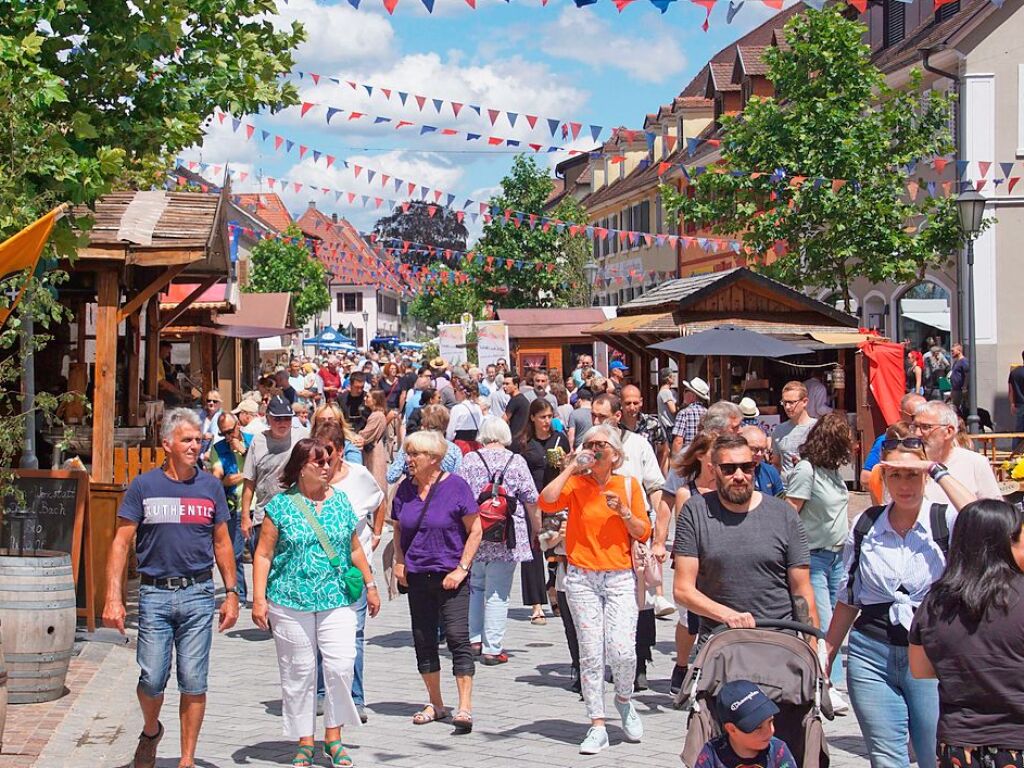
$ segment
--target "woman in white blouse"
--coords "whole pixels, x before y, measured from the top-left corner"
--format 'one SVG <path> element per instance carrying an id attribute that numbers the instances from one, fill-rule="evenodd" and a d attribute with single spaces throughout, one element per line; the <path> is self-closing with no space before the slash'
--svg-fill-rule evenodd
<path id="1" fill-rule="evenodd" d="M 908 664 L 908 633 L 914 612 L 944 569 L 949 537 L 958 511 L 975 497 L 949 474 L 944 466 L 927 460 L 922 441 L 896 426 L 890 429 L 882 446 L 882 463 L 885 485 L 892 500 L 888 505 L 867 509 L 852 525 L 843 551 L 844 576 L 839 588 L 839 600 L 826 634 L 830 667 L 848 633 L 847 681 L 850 700 L 862 730 L 872 768 L 887 768 L 910 765 L 907 743 L 912 742 L 920 768 L 935 768 L 935 747 L 939 705 L 936 681 L 913 679 Z M 925 500 L 925 485 L 929 475 L 947 493 L 954 509 Z"/>

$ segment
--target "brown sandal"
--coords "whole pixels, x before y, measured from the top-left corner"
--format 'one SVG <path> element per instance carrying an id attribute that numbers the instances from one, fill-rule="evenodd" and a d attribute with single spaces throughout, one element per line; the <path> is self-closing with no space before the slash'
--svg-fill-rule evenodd
<path id="1" fill-rule="evenodd" d="M 154 768 L 156 761 L 157 747 L 165 732 L 162 723 L 158 720 L 158 730 L 156 734 L 152 736 L 145 735 L 144 729 L 140 734 L 137 747 L 132 762 L 132 768 Z"/>
<path id="2" fill-rule="evenodd" d="M 442 707 L 438 709 L 429 703 L 413 715 L 413 723 L 416 725 L 423 725 L 434 722 L 438 722 L 446 720 L 450 717 L 451 712 L 448 708 Z"/>
<path id="3" fill-rule="evenodd" d="M 473 718 L 470 711 L 459 709 L 452 721 L 456 734 L 467 734 L 472 732 L 473 728 Z"/>

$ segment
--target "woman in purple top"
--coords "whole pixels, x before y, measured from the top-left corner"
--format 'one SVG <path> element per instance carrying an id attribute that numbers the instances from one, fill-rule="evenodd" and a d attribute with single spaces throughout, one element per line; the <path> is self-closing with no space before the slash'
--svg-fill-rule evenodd
<path id="1" fill-rule="evenodd" d="M 439 626 L 443 620 L 460 702 L 453 721 L 456 733 L 470 733 L 473 724 L 471 702 L 474 665 L 468 622 L 470 593 L 467 575 L 482 538 L 476 499 L 465 479 L 442 471 L 441 462 L 447 450 L 447 442 L 441 433 L 423 429 L 407 437 L 404 444 L 410 475 L 397 489 L 393 503 L 395 558 L 394 574 L 399 584 L 408 590 L 414 642 L 418 668 L 428 692 L 429 703 L 413 717 L 413 723 L 419 725 L 448 718 L 450 714 L 443 704 L 440 682 L 440 663 L 437 647 Z"/>
<path id="2" fill-rule="evenodd" d="M 474 562 L 471 578 L 469 620 L 470 636 L 474 652 L 482 651 L 482 663 L 486 665 L 505 664 L 509 658 L 503 650 L 503 639 L 506 628 L 511 587 L 517 563 L 533 560 L 529 532 L 540 529 L 540 514 L 536 506 L 538 494 L 525 458 L 508 450 L 512 437 L 507 422 L 491 418 L 480 427 L 478 439 L 484 447 L 465 455 L 459 473 L 468 483 L 477 499 L 495 474 L 501 473 L 503 486 L 516 505 L 511 515 L 513 535 L 504 542 L 483 541 Z"/>

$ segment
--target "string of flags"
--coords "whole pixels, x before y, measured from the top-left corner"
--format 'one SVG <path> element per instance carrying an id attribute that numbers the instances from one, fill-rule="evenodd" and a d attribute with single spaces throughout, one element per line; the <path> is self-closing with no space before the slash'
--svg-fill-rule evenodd
<path id="1" fill-rule="evenodd" d="M 429 103 L 437 116 L 444 117 L 450 113 L 452 119 L 460 119 L 473 113 L 479 117 L 488 119 L 492 127 L 496 127 L 499 119 L 513 129 L 526 123 L 533 131 L 539 126 L 547 131 L 552 139 L 559 136 L 564 140 L 574 140 L 584 133 L 588 133 L 595 142 L 606 130 L 603 126 L 562 119 L 539 116 L 521 112 L 416 94 L 394 88 L 342 79 L 311 72 L 295 71 L 291 73 L 302 80 L 308 77 L 316 86 L 323 80 L 339 86 L 345 85 L 355 92 L 363 91 L 369 97 L 379 94 L 389 103 L 399 102 L 402 108 L 413 102 L 422 114 Z M 305 102 L 302 106 L 304 114 L 307 110 Z"/>

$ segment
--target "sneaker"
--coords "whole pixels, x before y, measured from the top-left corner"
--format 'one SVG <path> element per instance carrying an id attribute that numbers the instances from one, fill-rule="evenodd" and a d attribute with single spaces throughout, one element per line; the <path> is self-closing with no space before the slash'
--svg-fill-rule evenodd
<path id="1" fill-rule="evenodd" d="M 157 747 L 164 734 L 164 727 L 158 720 L 158 730 L 156 734 L 152 736 L 147 736 L 144 732 L 140 733 L 137 746 L 132 763 L 132 768 L 154 768 L 156 761 Z"/>
<path id="2" fill-rule="evenodd" d="M 836 688 L 832 687 L 829 691 L 829 696 L 834 714 L 839 715 L 845 715 L 849 710 L 849 704 Z"/>
<path id="3" fill-rule="evenodd" d="M 644 732 L 643 724 L 631 699 L 623 702 L 616 697 L 614 702 L 621 718 L 622 727 L 627 741 L 634 742 L 638 742 L 642 739 Z"/>
<path id="4" fill-rule="evenodd" d="M 676 607 L 662 595 L 656 595 L 653 600 L 653 610 L 654 608 L 656 618 L 665 618 L 671 616 L 676 613 Z"/>
<path id="5" fill-rule="evenodd" d="M 688 671 L 688 666 L 679 666 L 678 664 L 674 666 L 671 678 L 670 686 L 669 690 L 671 695 L 677 695 L 681 689 Z"/>
<path id="6" fill-rule="evenodd" d="M 498 654 L 483 654 L 481 660 L 481 664 L 488 666 L 494 666 L 507 663 L 509 660 L 509 656 L 503 651 Z"/>
<path id="7" fill-rule="evenodd" d="M 594 755 L 599 753 L 609 746 L 609 740 L 606 728 L 593 726 L 589 729 L 585 738 L 581 743 L 579 749 L 579 753 L 585 755 Z"/>
<path id="8" fill-rule="evenodd" d="M 368 721 L 368 716 L 365 707 L 362 705 L 356 705 L 357 710 L 361 724 L 366 724 Z"/>

